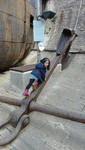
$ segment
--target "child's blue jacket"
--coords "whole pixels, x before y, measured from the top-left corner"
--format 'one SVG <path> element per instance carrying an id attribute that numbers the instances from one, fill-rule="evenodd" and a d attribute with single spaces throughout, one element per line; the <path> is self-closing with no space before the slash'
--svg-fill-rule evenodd
<path id="1" fill-rule="evenodd" d="M 46 69 L 42 63 L 38 63 L 35 67 L 35 69 L 30 73 L 32 74 L 38 78 L 38 81 L 39 79 L 42 83 L 45 79 Z"/>

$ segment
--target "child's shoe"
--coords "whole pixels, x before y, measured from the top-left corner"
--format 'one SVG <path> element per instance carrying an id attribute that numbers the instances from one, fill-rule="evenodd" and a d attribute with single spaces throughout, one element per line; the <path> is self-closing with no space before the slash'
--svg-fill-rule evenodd
<path id="1" fill-rule="evenodd" d="M 38 81 L 34 81 L 34 83 L 32 85 L 32 89 L 35 90 L 36 90 L 36 89 L 38 85 Z"/>
<path id="2" fill-rule="evenodd" d="M 30 96 L 30 92 L 26 89 L 25 89 L 22 95 L 25 96 Z"/>

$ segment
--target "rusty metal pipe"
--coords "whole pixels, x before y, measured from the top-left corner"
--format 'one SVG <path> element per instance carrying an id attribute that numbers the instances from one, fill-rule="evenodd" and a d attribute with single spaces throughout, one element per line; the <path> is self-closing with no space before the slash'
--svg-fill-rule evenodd
<path id="1" fill-rule="evenodd" d="M 50 106 L 43 106 L 39 105 L 35 102 L 32 101 L 30 104 L 29 109 L 31 111 L 35 111 L 47 114 L 62 118 L 67 119 L 78 122 L 85 123 L 85 114 L 83 114 L 79 113 L 66 110 L 63 109 L 63 110 L 59 108 L 55 108 Z"/>
<path id="2" fill-rule="evenodd" d="M 7 103 L 8 104 L 17 106 L 21 106 L 21 100 L 16 99 L 12 98 L 4 97 L 5 96 L 0 96 L 0 102 Z"/>

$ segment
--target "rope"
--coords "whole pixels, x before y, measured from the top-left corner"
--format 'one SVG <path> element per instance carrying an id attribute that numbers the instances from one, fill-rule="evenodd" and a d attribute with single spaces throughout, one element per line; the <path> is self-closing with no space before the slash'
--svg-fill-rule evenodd
<path id="1" fill-rule="evenodd" d="M 75 25 L 74 30 L 76 30 L 78 21 L 79 19 L 80 12 L 82 4 L 82 0 L 80 2 L 80 4 L 79 9 L 76 22 Z"/>

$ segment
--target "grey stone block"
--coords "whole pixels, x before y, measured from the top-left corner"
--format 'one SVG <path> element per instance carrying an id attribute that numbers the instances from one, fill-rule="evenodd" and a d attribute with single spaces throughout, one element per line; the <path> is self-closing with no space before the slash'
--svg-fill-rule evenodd
<path id="1" fill-rule="evenodd" d="M 11 69 L 10 74 L 10 83 L 12 88 L 18 90 L 23 91 L 23 90 L 29 82 L 29 76 L 31 72 L 31 71 L 24 72 L 22 73 L 23 72 L 13 71 Z"/>

